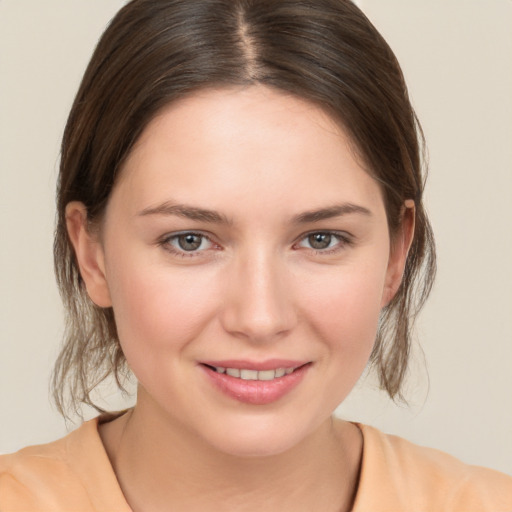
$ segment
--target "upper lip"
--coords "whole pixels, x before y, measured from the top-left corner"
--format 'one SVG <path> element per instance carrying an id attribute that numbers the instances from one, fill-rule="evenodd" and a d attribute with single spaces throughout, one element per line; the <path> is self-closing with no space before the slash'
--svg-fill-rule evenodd
<path id="1" fill-rule="evenodd" d="M 281 368 L 287 369 L 288 368 L 296 368 L 306 364 L 310 361 L 302 361 L 283 359 L 271 359 L 263 361 L 239 360 L 216 360 L 200 361 L 201 364 L 215 367 L 230 368 L 254 370 L 258 371 L 273 370 Z"/>

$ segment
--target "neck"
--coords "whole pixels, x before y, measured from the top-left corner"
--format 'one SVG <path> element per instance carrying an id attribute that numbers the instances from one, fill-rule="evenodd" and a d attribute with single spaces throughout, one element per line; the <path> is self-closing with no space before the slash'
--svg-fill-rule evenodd
<path id="1" fill-rule="evenodd" d="M 139 402 L 133 410 L 114 421 L 100 426 L 100 433 L 118 480 L 128 502 L 134 512 L 157 512 L 169 509 L 206 512 L 279 510 L 295 512 L 317 510 L 337 512 L 350 509 L 354 498 L 358 477 L 362 446 L 360 430 L 352 424 L 330 418 L 296 446 L 280 454 L 257 457 L 242 457 L 220 452 L 183 426 L 172 421 L 164 414 L 150 414 L 147 406 Z"/>

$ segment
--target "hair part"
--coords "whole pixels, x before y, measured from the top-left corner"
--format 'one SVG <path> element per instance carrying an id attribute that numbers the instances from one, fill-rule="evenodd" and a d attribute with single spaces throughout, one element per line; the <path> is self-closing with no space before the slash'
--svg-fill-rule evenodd
<path id="1" fill-rule="evenodd" d="M 410 102 L 402 71 L 391 49 L 363 13 L 348 0 L 133 0 L 119 11 L 99 41 L 81 83 L 64 131 L 57 194 L 57 222 L 54 249 L 55 272 L 67 314 L 63 347 L 55 366 L 52 382 L 54 398 L 60 413 L 79 412 L 82 402 L 102 411 L 90 394 L 97 385 L 113 374 L 119 386 L 130 373 L 119 342 L 113 310 L 94 305 L 87 294 L 66 229 L 65 207 L 70 201 L 82 201 L 92 224 L 99 223 L 122 166 L 147 124 L 166 106 L 201 89 L 261 84 L 312 101 L 337 121 L 349 135 L 363 166 L 381 184 L 391 237 L 399 231 L 405 200 L 415 200 L 415 232 L 401 284 L 391 303 L 383 309 L 371 361 L 379 375 L 380 383 L 392 398 L 402 397 L 401 388 L 407 369 L 414 321 L 431 289 L 435 273 L 435 250 L 432 232 L 422 201 L 426 170 L 422 170 L 423 133 Z"/>

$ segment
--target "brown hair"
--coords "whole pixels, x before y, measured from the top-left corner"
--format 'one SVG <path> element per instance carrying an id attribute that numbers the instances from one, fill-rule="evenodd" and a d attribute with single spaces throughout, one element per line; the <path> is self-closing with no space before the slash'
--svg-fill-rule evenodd
<path id="1" fill-rule="evenodd" d="M 63 137 L 57 197 L 58 216 L 54 249 L 56 276 L 67 311 L 67 326 L 63 348 L 56 364 L 52 384 L 58 409 L 62 412 L 86 403 L 100 410 L 91 397 L 91 391 L 112 373 L 120 386 L 123 376 L 129 373 L 117 336 L 112 308 L 97 308 L 87 295 L 66 229 L 65 209 L 70 200 L 84 202 L 91 224 L 100 219 L 124 161 L 146 125 L 165 106 L 201 88 L 238 85 L 261 84 L 287 92 L 316 103 L 343 125 L 368 171 L 382 186 L 390 232 L 394 233 L 400 225 L 404 200 L 414 199 L 416 208 L 416 228 L 401 286 L 391 303 L 383 310 L 371 361 L 377 369 L 382 387 L 393 397 L 399 396 L 407 365 L 414 319 L 430 291 L 435 271 L 435 254 L 431 228 L 422 203 L 424 180 L 421 159 L 423 136 L 410 102 L 401 69 L 389 46 L 361 11 L 348 0 L 133 0 L 118 12 L 101 38 L 86 71 L 72 108 Z"/>

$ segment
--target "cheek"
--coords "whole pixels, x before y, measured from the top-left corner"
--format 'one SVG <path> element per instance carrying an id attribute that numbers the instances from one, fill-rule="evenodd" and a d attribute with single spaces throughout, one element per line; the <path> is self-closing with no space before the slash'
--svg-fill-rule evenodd
<path id="1" fill-rule="evenodd" d="M 187 270 L 170 271 L 167 267 L 146 265 L 131 265 L 125 261 L 116 267 L 115 271 L 110 274 L 109 283 L 118 333 L 123 350 L 132 369 L 142 355 L 147 362 L 153 357 L 156 363 L 165 353 L 176 353 L 188 345 L 214 314 L 215 304 L 215 297 L 212 286 L 208 286 L 211 281 L 210 276 L 196 271 L 192 277 Z"/>
<path id="2" fill-rule="evenodd" d="M 360 356 L 364 357 L 371 352 L 377 330 L 385 278 L 385 267 L 380 261 L 374 264 L 362 267 L 348 266 L 316 279 L 316 284 L 307 283 L 299 293 L 304 299 L 303 310 L 310 320 L 310 325 L 314 326 L 317 333 L 329 345 L 333 357 Z"/>
<path id="3" fill-rule="evenodd" d="M 321 367 L 326 389 L 321 402 L 327 410 L 333 410 L 344 401 L 356 384 L 367 365 L 374 346 L 380 313 L 380 305 L 382 288 L 376 284 L 381 280 L 379 273 L 369 271 L 365 273 L 350 273 L 333 277 L 325 283 L 327 291 L 320 294 L 310 295 L 307 307 L 310 320 L 309 326 L 314 328 L 313 336 L 320 340 L 325 350 Z"/>

